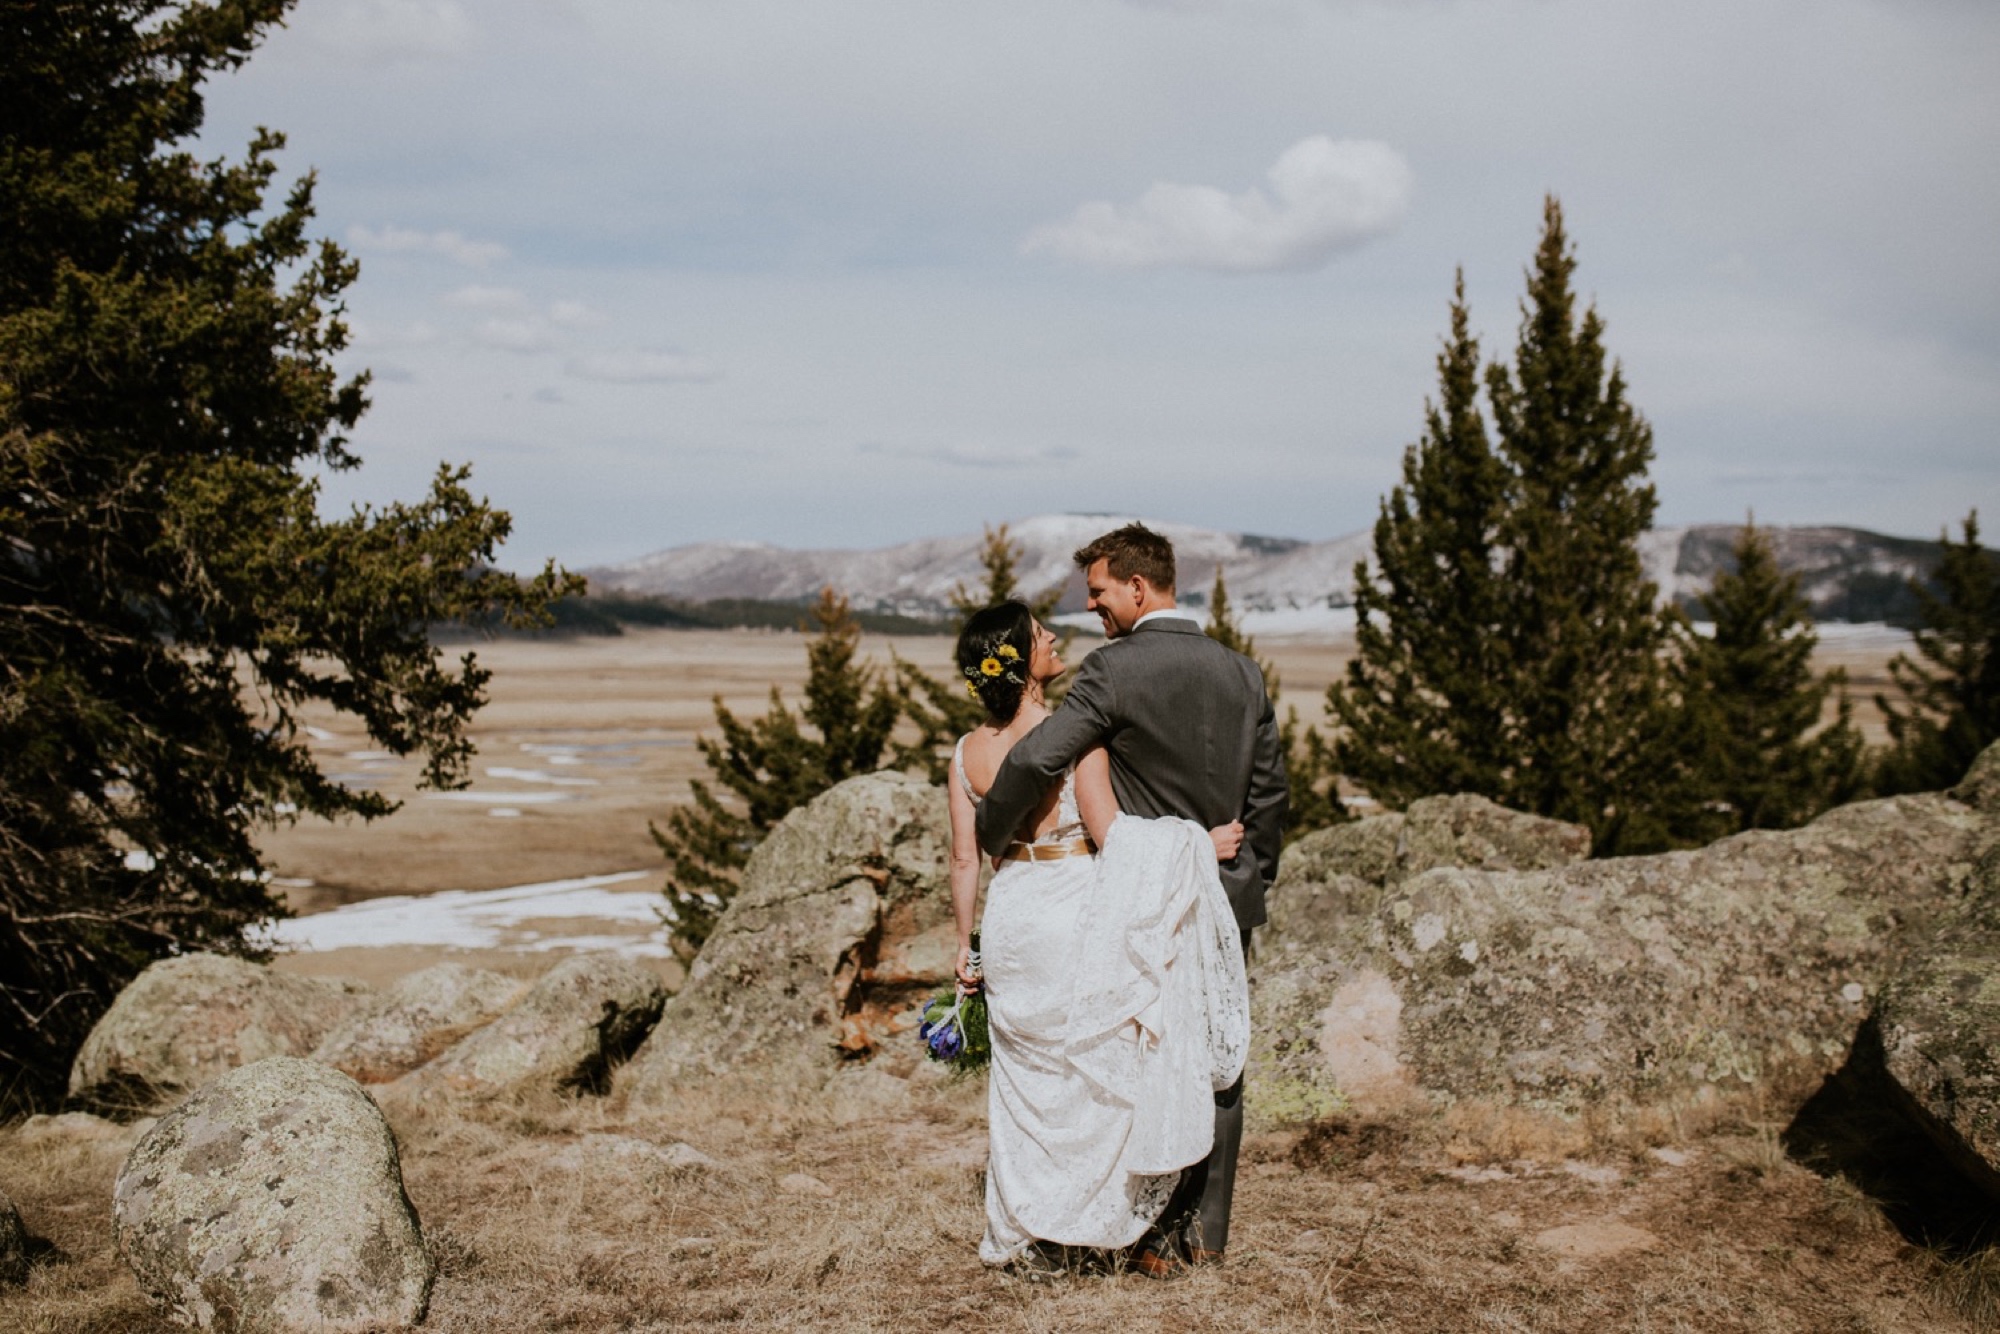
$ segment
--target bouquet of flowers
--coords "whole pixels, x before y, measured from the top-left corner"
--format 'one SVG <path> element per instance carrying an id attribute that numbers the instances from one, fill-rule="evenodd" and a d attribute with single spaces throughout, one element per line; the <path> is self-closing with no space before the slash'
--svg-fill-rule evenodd
<path id="1" fill-rule="evenodd" d="M 937 996 L 926 1005 L 918 1032 L 930 1059 L 952 1064 L 956 1073 L 969 1073 L 984 1067 L 992 1059 L 986 1000 L 982 990 L 974 989 L 968 992 L 955 984 L 952 989 Z M 972 957 L 973 970 L 979 968 L 976 949 Z"/>

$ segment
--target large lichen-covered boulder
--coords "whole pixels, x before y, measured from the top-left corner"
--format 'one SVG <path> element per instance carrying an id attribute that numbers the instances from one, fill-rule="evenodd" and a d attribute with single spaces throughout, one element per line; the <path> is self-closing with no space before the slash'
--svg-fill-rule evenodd
<path id="1" fill-rule="evenodd" d="M 18 1212 L 10 1197 L 0 1190 L 0 1285 L 19 1285 L 27 1280 L 29 1264 L 27 1232 Z"/>
<path id="2" fill-rule="evenodd" d="M 1402 996 L 1374 954 L 1379 942 L 1378 916 L 1408 878 L 1446 865 L 1520 871 L 1570 866 L 1588 858 L 1591 837 L 1584 827 L 1509 810 L 1481 796 L 1460 795 L 1419 799 L 1406 812 L 1377 815 L 1319 830 L 1288 845 L 1268 901 L 1270 922 L 1255 938 L 1251 1079 L 1253 1110 L 1266 1123 L 1309 1120 L 1358 1100 L 1383 1111 L 1411 1100 L 1413 1087 L 1400 1058 Z"/>
<path id="3" fill-rule="evenodd" d="M 666 1103 L 683 1084 L 753 1068 L 776 1085 L 816 1086 L 847 1059 L 866 1057 L 899 1037 L 912 1007 L 951 978 L 954 941 L 948 886 L 948 816 L 944 791 L 905 775 L 885 772 L 850 778 L 786 817 L 751 855 L 739 891 L 721 917 L 654 1033 L 629 1066 L 633 1098 L 638 1105 Z"/>
<path id="4" fill-rule="evenodd" d="M 1977 813 L 1939 794 L 1849 805 L 1795 832 L 1744 834 L 1698 851 L 1592 862 L 1526 872 L 1437 867 L 1378 887 L 1356 878 L 1284 887 L 1272 910 L 1324 900 L 1331 925 L 1283 926 L 1254 968 L 1251 1100 L 1262 1118 L 1291 1118 L 1345 1106 L 1477 1098 L 1563 1113 L 1608 1103 L 1643 1103 L 1758 1089 L 1778 1107 L 1838 1066 L 1868 1005 L 1908 953 L 1908 928 L 1937 920 L 1964 886 Z"/>
<path id="5" fill-rule="evenodd" d="M 393 1085 L 399 1093 L 422 1097 L 434 1093 L 491 1098 L 532 1089 L 599 1092 L 608 1090 L 611 1071 L 643 1041 L 657 1020 L 666 997 L 659 977 L 638 963 L 614 954 L 601 952 L 574 955 L 546 973 L 506 1012 Z"/>
<path id="6" fill-rule="evenodd" d="M 112 1207 L 116 1243 L 146 1293 L 178 1324 L 233 1334 L 286 1334 L 406 1328 L 422 1320 L 434 1272 L 404 1186 L 394 1137 L 376 1105 L 353 1079 L 311 1060 L 277 1056 L 240 1068 L 203 1087 L 167 1114 L 138 1142 L 117 1176 Z"/>
<path id="7" fill-rule="evenodd" d="M 1577 864 L 1589 858 L 1590 832 L 1582 826 L 1510 810 L 1478 795 L 1463 794 L 1419 799 L 1404 812 L 1376 815 L 1318 830 L 1286 846 L 1270 907 L 1273 933 L 1322 925 L 1329 904 L 1293 907 L 1285 902 L 1293 893 L 1318 898 L 1328 886 L 1345 885 L 1341 896 L 1350 908 L 1371 907 L 1378 895 L 1361 895 L 1358 885 L 1387 888 L 1436 867 L 1526 871 Z"/>
<path id="8" fill-rule="evenodd" d="M 1982 839 L 1965 901 L 1911 952 L 1908 964 L 1885 988 L 1874 1010 L 1872 1039 L 1880 1043 L 1883 1072 L 1901 1093 L 1897 1100 L 1967 1177 L 2000 1203 L 2000 820 L 1993 820 Z"/>
<path id="9" fill-rule="evenodd" d="M 1950 795 L 1961 802 L 1988 815 L 2000 816 L 2000 742 L 1989 746 L 1978 756 Z"/>
<path id="10" fill-rule="evenodd" d="M 76 1104 L 122 1113 L 162 1103 L 189 1092 L 229 1070 L 275 1055 L 305 1056 L 366 996 L 360 984 L 291 976 L 245 960 L 210 954 L 193 954 L 155 962 L 124 989 L 88 1035 L 72 1065 L 68 1094 Z"/>
<path id="11" fill-rule="evenodd" d="M 1568 866 L 1588 859 L 1590 832 L 1581 826 L 1513 811 L 1474 794 L 1418 799 L 1406 812 L 1376 815 L 1314 831 L 1285 847 L 1279 874 L 1268 895 L 1269 923 L 1257 936 L 1260 952 L 1321 956 L 1359 947 L 1368 937 L 1369 924 L 1397 885 L 1425 871 L 1445 866 L 1522 871 Z"/>
<path id="12" fill-rule="evenodd" d="M 312 1052 L 312 1057 L 366 1083 L 384 1083 L 418 1068 L 503 1012 L 526 989 L 521 981 L 490 971 L 448 961 L 411 973 L 382 994 L 356 1007 Z"/>

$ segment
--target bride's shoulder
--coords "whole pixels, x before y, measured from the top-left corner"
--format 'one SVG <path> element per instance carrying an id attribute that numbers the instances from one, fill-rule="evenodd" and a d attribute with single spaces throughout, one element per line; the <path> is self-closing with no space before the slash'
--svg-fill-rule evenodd
<path id="1" fill-rule="evenodd" d="M 1002 734 L 990 728 L 980 727 L 960 738 L 954 749 L 961 780 L 980 793 L 990 784 L 1011 743 Z"/>
<path id="2" fill-rule="evenodd" d="M 1008 742 L 1000 731 L 986 726 L 981 726 L 961 736 L 956 743 L 955 752 L 963 759 L 969 758 L 982 759 L 1001 754 L 1008 748 Z"/>

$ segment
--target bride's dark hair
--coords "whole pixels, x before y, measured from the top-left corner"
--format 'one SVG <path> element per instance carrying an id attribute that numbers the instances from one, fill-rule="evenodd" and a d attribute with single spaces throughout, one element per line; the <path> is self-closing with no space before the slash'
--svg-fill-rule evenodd
<path id="1" fill-rule="evenodd" d="M 1030 609 L 1022 602 L 1009 600 L 976 612 L 966 620 L 958 638 L 954 657 L 970 691 L 996 722 L 1005 725 L 1017 715 L 1028 681 L 1035 623 Z"/>

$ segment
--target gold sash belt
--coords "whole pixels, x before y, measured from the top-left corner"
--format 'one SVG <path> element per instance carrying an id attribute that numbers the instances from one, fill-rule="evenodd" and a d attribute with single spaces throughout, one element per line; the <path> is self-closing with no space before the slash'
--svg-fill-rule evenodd
<path id="1" fill-rule="evenodd" d="M 1060 843 L 1048 844 L 1015 842 L 1011 844 L 1001 856 L 1002 861 L 1045 861 L 1092 854 L 1096 849 L 1088 837 L 1083 837 Z"/>

